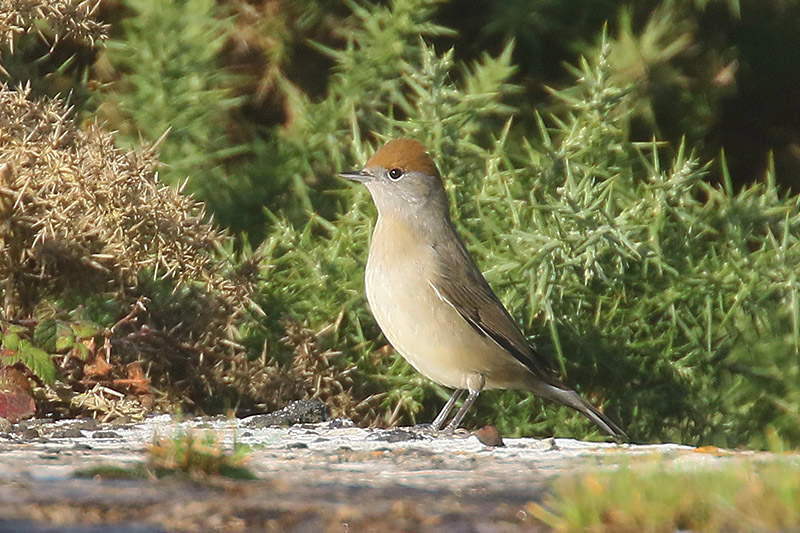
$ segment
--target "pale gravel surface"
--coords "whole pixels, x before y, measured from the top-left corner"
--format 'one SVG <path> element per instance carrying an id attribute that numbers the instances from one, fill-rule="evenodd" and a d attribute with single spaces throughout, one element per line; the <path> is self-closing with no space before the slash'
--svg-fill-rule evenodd
<path id="1" fill-rule="evenodd" d="M 76 523 L 85 528 L 116 524 L 110 531 L 202 530 L 220 527 L 231 531 L 285 530 L 289 531 L 342 530 L 341 524 L 360 524 L 366 531 L 401 528 L 416 530 L 511 531 L 536 529 L 524 511 L 531 502 L 541 502 L 550 480 L 559 474 L 616 468 L 619 463 L 649 462 L 655 456 L 670 468 L 712 468 L 760 454 L 705 450 L 673 444 L 647 445 L 622 445 L 561 439 L 508 438 L 504 447 L 487 447 L 474 436 L 434 437 L 405 429 L 384 430 L 356 428 L 346 419 L 288 427 L 251 428 L 244 421 L 221 418 L 195 418 L 180 422 L 164 414 L 127 426 L 109 426 L 71 421 L 32 423 L 36 432 L 0 435 L 0 531 L 72 531 Z M 214 431 L 228 448 L 236 441 L 253 447 L 247 464 L 260 480 L 253 482 L 221 482 L 208 485 L 174 481 L 102 481 L 72 479 L 74 471 L 102 464 L 129 466 L 145 461 L 145 451 L 157 435 L 169 438 L 179 431 Z"/>
<path id="2" fill-rule="evenodd" d="M 340 478 L 364 474 L 363 483 L 377 486 L 401 482 L 412 487 L 473 485 L 476 474 L 494 475 L 508 484 L 506 468 L 513 467 L 515 473 L 523 477 L 530 474 L 545 478 L 571 469 L 578 465 L 613 465 L 616 455 L 662 454 L 675 460 L 703 463 L 719 459 L 709 454 L 686 454 L 695 448 L 673 444 L 645 445 L 620 445 L 603 442 L 587 442 L 569 439 L 506 438 L 504 447 L 488 447 L 472 435 L 442 436 L 433 437 L 409 428 L 384 430 L 360 428 L 345 420 L 281 427 L 254 428 L 243 426 L 242 419 L 200 418 L 180 422 L 167 415 L 152 416 L 143 422 L 120 427 L 99 427 L 94 430 L 79 429 L 80 437 L 58 437 L 59 429 L 75 427 L 75 421 L 67 420 L 37 426 L 42 436 L 34 439 L 0 438 L 0 479 L 26 476 L 35 479 L 67 479 L 77 470 L 101 463 L 125 466 L 140 462 L 145 458 L 144 451 L 156 436 L 171 437 L 180 431 L 213 432 L 231 449 L 235 440 L 253 448 L 248 465 L 260 478 L 306 471 L 316 475 Z M 411 457 L 415 462 L 430 462 L 429 469 L 404 471 L 381 458 Z M 348 460 L 330 461 L 331 456 L 348 456 Z M 426 471 L 437 472 L 437 479 L 429 480 Z M 384 469 L 376 469 L 374 465 L 385 462 Z M 401 480 L 394 475 L 399 472 L 405 474 Z M 442 481 L 442 474 L 453 471 Z M 471 476 L 460 474 L 470 470 Z"/>

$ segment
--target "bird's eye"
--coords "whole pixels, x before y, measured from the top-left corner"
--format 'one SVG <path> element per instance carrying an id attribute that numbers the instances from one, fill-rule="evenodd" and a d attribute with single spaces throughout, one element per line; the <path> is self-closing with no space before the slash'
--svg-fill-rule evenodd
<path id="1" fill-rule="evenodd" d="M 403 171 L 399 168 L 391 168 L 393 169 L 389 170 L 388 174 L 391 179 L 396 181 L 396 180 L 400 179 L 403 175 Z"/>

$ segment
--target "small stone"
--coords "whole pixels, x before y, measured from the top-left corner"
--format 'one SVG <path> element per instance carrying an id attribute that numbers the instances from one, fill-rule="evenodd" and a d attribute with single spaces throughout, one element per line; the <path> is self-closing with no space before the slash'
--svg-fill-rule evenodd
<path id="1" fill-rule="evenodd" d="M 40 437 L 39 431 L 34 428 L 23 428 L 19 433 L 21 440 L 31 440 L 36 439 Z"/>
<path id="2" fill-rule="evenodd" d="M 84 437 L 82 431 L 77 427 L 64 427 L 56 429 L 51 435 L 51 438 L 80 438 Z"/>
<path id="3" fill-rule="evenodd" d="M 480 442 L 487 446 L 496 447 L 503 447 L 505 445 L 499 432 L 495 426 L 491 425 L 487 425 L 473 432 Z"/>
<path id="4" fill-rule="evenodd" d="M 424 438 L 417 433 L 407 430 L 397 428 L 380 432 L 373 440 L 392 443 L 416 440 Z"/>
<path id="5" fill-rule="evenodd" d="M 96 430 L 98 428 L 99 424 L 97 420 L 93 418 L 86 418 L 80 419 L 75 421 L 73 425 L 78 428 L 83 430 L 92 431 Z"/>
<path id="6" fill-rule="evenodd" d="M 331 420 L 328 425 L 328 429 L 335 429 L 350 428 L 355 427 L 355 423 L 351 420 L 347 418 L 340 418 L 342 417 Z"/>
<path id="7" fill-rule="evenodd" d="M 307 449 L 308 445 L 304 443 L 300 442 L 292 442 L 294 443 L 289 443 L 286 447 L 286 449 Z"/>
<path id="8" fill-rule="evenodd" d="M 328 420 L 329 416 L 329 412 L 327 406 L 320 399 L 307 399 L 293 402 L 281 409 L 268 414 L 256 415 L 245 418 L 242 422 L 244 426 L 257 429 L 268 427 L 282 427 L 298 424 L 314 424 Z"/>
<path id="9" fill-rule="evenodd" d="M 110 426 L 115 427 L 121 427 L 129 425 L 132 423 L 132 419 L 128 415 L 123 415 L 113 419 L 109 423 Z"/>
<path id="10" fill-rule="evenodd" d="M 104 430 L 96 431 L 92 434 L 92 439 L 117 439 L 122 438 L 120 434 L 114 431 Z"/>

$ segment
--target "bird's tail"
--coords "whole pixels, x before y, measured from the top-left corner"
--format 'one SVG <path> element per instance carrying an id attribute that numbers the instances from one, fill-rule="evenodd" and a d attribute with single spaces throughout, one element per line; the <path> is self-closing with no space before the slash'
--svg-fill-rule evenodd
<path id="1" fill-rule="evenodd" d="M 535 392 L 545 397 L 574 409 L 589 419 L 617 440 L 630 441 L 628 435 L 615 423 L 611 419 L 581 397 L 574 391 L 563 386 L 548 384 L 543 386 L 539 386 Z"/>

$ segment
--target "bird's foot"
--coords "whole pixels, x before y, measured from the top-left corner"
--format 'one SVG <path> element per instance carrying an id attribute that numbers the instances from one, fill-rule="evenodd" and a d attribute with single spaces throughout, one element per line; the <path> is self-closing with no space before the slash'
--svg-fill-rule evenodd
<path id="1" fill-rule="evenodd" d="M 433 437 L 440 436 L 441 430 L 435 427 L 429 423 L 423 423 L 421 424 L 417 424 L 411 427 L 410 430 L 416 433 L 424 435 Z"/>
<path id="2" fill-rule="evenodd" d="M 443 435 L 446 435 L 453 438 L 466 438 L 470 436 L 471 432 L 465 429 L 456 426 L 451 423 L 441 430 Z"/>
<path id="3" fill-rule="evenodd" d="M 469 437 L 471 433 L 463 428 L 457 428 L 450 425 L 443 428 L 436 428 L 431 424 L 427 423 L 425 424 L 418 424 L 412 427 L 411 430 L 426 436 L 435 437 L 464 438 Z"/>

